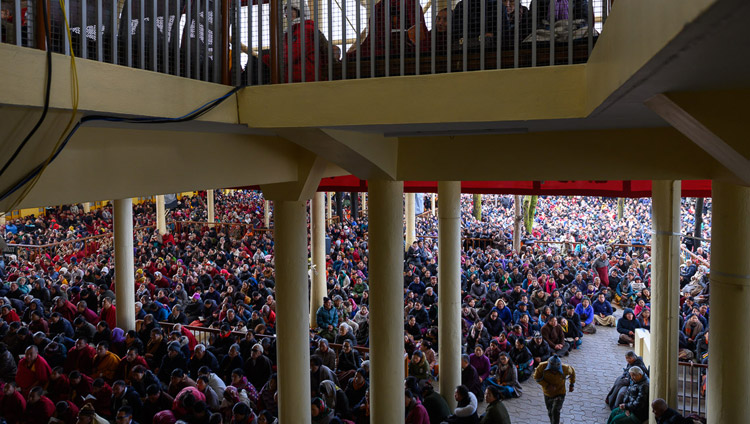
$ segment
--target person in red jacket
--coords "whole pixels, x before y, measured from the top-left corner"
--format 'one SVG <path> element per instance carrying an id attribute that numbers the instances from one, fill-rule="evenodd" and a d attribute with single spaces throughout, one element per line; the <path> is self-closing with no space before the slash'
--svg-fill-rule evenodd
<path id="1" fill-rule="evenodd" d="M 15 424 L 20 423 L 25 414 L 26 406 L 26 400 L 22 395 L 18 386 L 15 382 L 9 382 L 4 385 L 2 393 L 0 397 L 0 410 L 8 424 Z"/>
<path id="2" fill-rule="evenodd" d="M 8 304 L 4 304 L 0 309 L 0 314 L 3 320 L 8 323 L 15 322 L 20 322 L 20 318 L 13 308 Z"/>
<path id="3" fill-rule="evenodd" d="M 409 389 L 405 389 L 405 394 L 406 418 L 405 424 L 430 424 L 430 418 L 428 413 L 417 397 L 413 395 Z"/>
<path id="4" fill-rule="evenodd" d="M 25 415 L 26 423 L 29 424 L 47 424 L 55 412 L 56 408 L 54 403 L 50 399 L 43 395 L 43 391 L 42 387 L 36 386 L 31 389 L 27 399 L 27 407 Z"/>
<path id="5" fill-rule="evenodd" d="M 31 345 L 26 349 L 24 358 L 19 362 L 16 380 L 23 393 L 28 393 L 31 388 L 36 386 L 40 386 L 44 387 L 50 379 L 51 369 L 45 359 L 38 354 L 38 349 L 36 345 Z"/>

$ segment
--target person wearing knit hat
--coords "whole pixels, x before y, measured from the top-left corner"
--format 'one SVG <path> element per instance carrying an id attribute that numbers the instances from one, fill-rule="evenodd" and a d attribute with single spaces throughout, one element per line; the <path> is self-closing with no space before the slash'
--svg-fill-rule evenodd
<path id="1" fill-rule="evenodd" d="M 551 424 L 560 424 L 560 415 L 566 394 L 566 380 L 569 380 L 569 391 L 573 393 L 575 381 L 575 371 L 573 367 L 569 365 L 563 365 L 558 355 L 553 355 L 549 360 L 541 363 L 537 366 L 534 372 L 533 377 L 542 387 L 546 407 Z"/>

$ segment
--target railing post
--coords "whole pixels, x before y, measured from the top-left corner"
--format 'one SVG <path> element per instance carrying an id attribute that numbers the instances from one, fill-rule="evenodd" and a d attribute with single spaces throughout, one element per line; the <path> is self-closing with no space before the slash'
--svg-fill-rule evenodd
<path id="1" fill-rule="evenodd" d="M 35 12 L 35 26 L 36 48 L 42 50 L 46 50 L 45 20 L 43 10 L 46 7 L 47 12 L 46 23 L 47 28 L 51 29 L 50 18 L 51 13 L 49 0 L 37 0 Z M 20 20 L 20 17 L 16 18 Z"/>
<path id="2" fill-rule="evenodd" d="M 229 48 L 229 4 L 230 0 L 222 0 L 221 5 L 221 50 L 221 70 L 222 74 L 221 79 L 223 85 L 230 85 L 231 81 L 230 55 Z M 247 6 L 252 8 L 252 5 Z M 235 52 L 236 54 L 240 52 Z"/>
<path id="3" fill-rule="evenodd" d="M 281 22 L 279 12 L 279 0 L 270 0 L 270 54 L 271 76 L 271 84 L 279 84 L 279 74 L 280 70 L 279 53 L 280 42 L 279 33 L 279 26 Z"/>

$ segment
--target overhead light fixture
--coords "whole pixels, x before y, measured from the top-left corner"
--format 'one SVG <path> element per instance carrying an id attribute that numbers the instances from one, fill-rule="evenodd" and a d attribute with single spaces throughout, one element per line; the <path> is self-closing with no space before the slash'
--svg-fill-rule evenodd
<path id="1" fill-rule="evenodd" d="M 451 130 L 418 131 L 412 131 L 390 132 L 384 133 L 384 137 L 424 137 L 447 136 L 489 135 L 497 135 L 520 134 L 529 133 L 528 128 L 485 128 L 481 129 Z"/>

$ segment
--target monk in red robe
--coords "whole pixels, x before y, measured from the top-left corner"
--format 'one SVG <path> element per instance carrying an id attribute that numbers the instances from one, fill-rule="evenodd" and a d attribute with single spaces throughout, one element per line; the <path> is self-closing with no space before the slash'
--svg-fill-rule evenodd
<path id="1" fill-rule="evenodd" d="M 26 349 L 25 356 L 19 363 L 17 372 L 16 381 L 21 389 L 22 393 L 28 393 L 31 388 L 35 386 L 45 387 L 50 378 L 51 369 L 45 359 L 38 354 L 38 349 L 36 345 L 31 345 Z"/>

